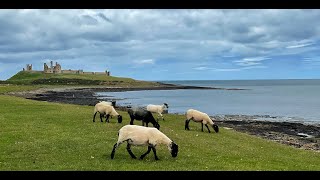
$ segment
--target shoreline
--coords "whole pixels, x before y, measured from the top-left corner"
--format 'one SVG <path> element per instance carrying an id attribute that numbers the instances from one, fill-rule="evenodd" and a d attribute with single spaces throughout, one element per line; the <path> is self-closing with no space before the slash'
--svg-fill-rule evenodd
<path id="1" fill-rule="evenodd" d="M 285 122 L 265 120 L 256 120 L 256 118 L 271 118 L 267 115 L 260 116 L 256 115 L 225 115 L 223 116 L 209 116 L 215 118 L 216 124 L 222 128 L 241 132 L 256 136 L 300 149 L 311 150 L 320 152 L 320 125 L 313 125 L 294 122 Z M 164 90 L 187 89 L 207 89 L 230 90 L 245 90 L 243 89 L 237 89 L 215 88 L 206 87 L 186 86 L 182 86 L 167 84 L 163 84 L 163 86 L 151 87 L 138 87 L 134 88 L 124 87 L 126 88 L 118 87 L 76 87 L 54 88 L 46 88 L 33 91 L 23 92 L 16 92 L 8 93 L 8 95 L 12 95 L 34 100 L 72 104 L 93 106 L 98 102 L 102 100 L 94 93 L 103 91 L 108 92 L 130 91 L 153 90 Z M 116 106 L 116 109 L 126 111 L 127 107 Z M 104 100 L 118 100 L 110 96 L 111 97 Z"/>

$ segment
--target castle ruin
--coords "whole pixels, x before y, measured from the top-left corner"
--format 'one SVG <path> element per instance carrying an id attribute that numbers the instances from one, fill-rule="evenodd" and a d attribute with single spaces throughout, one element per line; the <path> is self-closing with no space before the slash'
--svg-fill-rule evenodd
<path id="1" fill-rule="evenodd" d="M 50 62 L 50 68 L 45 62 L 44 65 L 43 71 L 38 71 L 32 70 L 32 64 L 27 64 L 25 69 L 24 67 L 23 70 L 23 71 L 36 72 L 42 72 L 48 74 L 105 74 L 106 76 L 110 76 L 110 71 L 100 72 L 85 72 L 82 70 L 70 70 L 72 69 L 66 70 L 62 70 L 61 65 L 56 62 L 55 66 L 53 65 L 53 61 Z"/>

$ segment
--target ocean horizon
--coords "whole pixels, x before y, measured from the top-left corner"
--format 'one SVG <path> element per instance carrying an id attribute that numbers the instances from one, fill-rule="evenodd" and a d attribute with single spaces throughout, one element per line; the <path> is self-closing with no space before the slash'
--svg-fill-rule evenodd
<path id="1" fill-rule="evenodd" d="M 320 102 L 318 98 L 320 94 L 320 79 L 266 79 L 262 80 L 169 80 L 155 81 L 158 82 L 180 85 L 225 88 L 239 88 L 245 90 L 225 90 L 203 89 L 189 89 L 167 90 L 148 90 L 120 92 L 100 92 L 96 93 L 101 99 L 106 98 L 112 98 L 117 101 L 117 105 L 124 106 L 145 106 L 149 104 L 158 104 L 169 103 L 168 113 L 173 113 L 184 114 L 189 108 L 197 109 L 213 116 L 217 115 L 221 116 L 226 115 L 246 115 L 269 116 L 274 117 L 267 120 L 274 121 L 278 121 L 297 122 L 311 124 L 320 124 Z"/>

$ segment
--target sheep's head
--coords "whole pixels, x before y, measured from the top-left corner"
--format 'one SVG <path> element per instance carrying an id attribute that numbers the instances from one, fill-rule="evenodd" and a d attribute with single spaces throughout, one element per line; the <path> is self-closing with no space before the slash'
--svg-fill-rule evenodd
<path id="1" fill-rule="evenodd" d="M 215 124 L 212 125 L 212 126 L 215 132 L 218 133 L 219 131 L 219 127 Z"/>
<path id="2" fill-rule="evenodd" d="M 165 108 L 169 108 L 168 104 L 166 103 L 163 104 L 167 107 Z"/>
<path id="3" fill-rule="evenodd" d="M 121 123 L 122 121 L 122 116 L 120 115 L 118 115 L 118 123 Z"/>
<path id="4" fill-rule="evenodd" d="M 160 127 L 159 123 L 155 122 L 154 125 L 154 127 L 158 129 L 159 131 Z"/>
<path id="5" fill-rule="evenodd" d="M 172 157 L 177 157 L 178 151 L 178 145 L 173 142 L 170 144 L 171 152 Z"/>

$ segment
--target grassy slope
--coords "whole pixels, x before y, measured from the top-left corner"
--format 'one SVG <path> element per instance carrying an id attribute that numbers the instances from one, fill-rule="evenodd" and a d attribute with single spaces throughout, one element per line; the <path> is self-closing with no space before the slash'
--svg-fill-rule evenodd
<path id="1" fill-rule="evenodd" d="M 46 74 L 38 72 L 28 72 L 20 71 L 15 75 L 8 79 L 8 80 L 12 81 L 31 80 L 35 80 L 41 78 L 66 78 L 70 79 L 72 78 L 77 79 L 96 80 L 105 80 L 114 81 L 114 80 L 130 82 L 131 81 L 135 81 L 134 79 L 128 78 L 119 77 L 109 76 L 98 74 L 100 75 L 84 74 Z"/>
<path id="2" fill-rule="evenodd" d="M 159 84 L 155 82 L 143 81 L 135 80 L 131 78 L 119 77 L 102 75 L 98 74 L 99 75 L 85 74 L 46 74 L 38 72 L 29 72 L 21 71 L 16 74 L 7 80 L 8 83 L 16 84 L 20 84 L 28 85 L 32 84 L 32 81 L 44 79 L 56 78 L 61 79 L 77 79 L 81 80 L 100 81 L 104 81 L 105 83 L 104 85 L 110 86 L 127 87 L 141 87 L 158 85 Z M 94 85 L 96 84 L 91 84 Z"/>
<path id="3" fill-rule="evenodd" d="M 190 121 L 190 131 L 184 131 L 184 117 L 179 115 L 165 114 L 166 121 L 160 121 L 160 130 L 166 134 L 179 145 L 178 158 L 172 158 L 164 145 L 157 146 L 159 161 L 155 161 L 152 151 L 144 160 L 131 159 L 124 144 L 117 149 L 114 160 L 110 160 L 110 154 L 113 146 L 117 139 L 117 130 L 130 121 L 126 112 L 119 111 L 125 120 L 119 125 L 114 118 L 110 123 L 100 123 L 97 117 L 95 124 L 92 121 L 93 107 L 43 102 L 8 96 L 0 95 L 0 170 L 88 170 L 135 171 L 156 170 L 160 171 L 175 170 L 192 170 L 208 171 L 225 170 L 229 171 L 242 170 L 320 170 L 320 153 L 297 149 L 231 130 L 221 129 L 219 133 L 213 133 L 201 132 L 200 125 Z M 132 151 L 138 156 L 146 151 L 147 147 L 132 147 Z M 134 123 L 141 125 L 140 120 Z"/>

